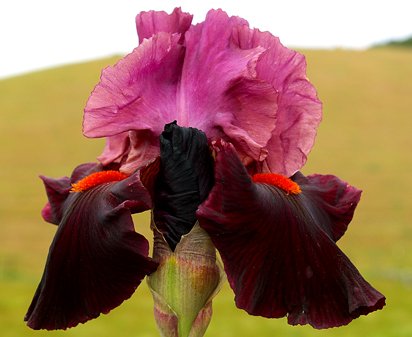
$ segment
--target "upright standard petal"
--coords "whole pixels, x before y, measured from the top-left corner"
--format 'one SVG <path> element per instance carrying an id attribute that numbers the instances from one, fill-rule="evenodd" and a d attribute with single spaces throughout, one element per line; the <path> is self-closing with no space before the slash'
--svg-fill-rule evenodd
<path id="1" fill-rule="evenodd" d="M 97 159 L 105 166 L 109 165 L 113 163 L 120 163 L 127 159 L 128 155 L 130 151 L 130 145 L 129 132 L 124 132 L 113 136 L 107 137 L 105 147 L 101 155 Z"/>
<path id="2" fill-rule="evenodd" d="M 197 214 L 201 226 L 210 236 L 215 246 L 219 250 L 231 286 L 235 293 L 237 306 L 251 314 L 267 317 L 282 317 L 287 315 L 289 324 L 309 324 L 316 328 L 326 328 L 348 324 L 353 319 L 384 307 L 385 297 L 367 283 L 350 261 L 334 242 L 342 235 L 353 215 L 354 210 L 359 199 L 360 191 L 333 176 L 313 176 L 306 179 L 300 176 L 295 179 L 301 186 L 292 194 L 284 181 L 289 179 L 285 177 L 276 185 L 253 182 L 238 158 L 232 145 L 218 142 L 215 146 L 216 155 L 215 176 L 215 184 L 208 198 L 199 208 Z"/>
<path id="3" fill-rule="evenodd" d="M 265 52 L 260 55 L 255 65 L 256 78 L 271 84 L 278 94 L 278 103 L 276 113 L 276 126 L 267 145 L 268 155 L 265 160 L 257 164 L 256 171 L 275 172 L 290 176 L 300 169 L 306 161 L 307 156 L 313 146 L 317 128 L 321 120 L 322 114 L 322 107 L 314 87 L 307 78 L 305 57 L 299 53 L 285 47 L 280 43 L 279 39 L 268 32 L 262 32 L 256 29 L 251 29 L 247 26 L 237 26 L 232 35 L 232 45 L 245 50 L 259 46 L 265 48 Z"/>
<path id="4" fill-rule="evenodd" d="M 171 14 L 169 14 L 163 11 L 153 11 L 143 12 L 139 13 L 136 17 L 136 28 L 138 33 L 139 39 L 139 43 L 142 43 L 145 38 L 147 39 L 160 32 L 175 33 L 179 33 L 183 38 L 185 32 L 190 28 L 193 16 L 188 13 L 182 12 L 180 8 L 175 8 Z"/>
<path id="5" fill-rule="evenodd" d="M 256 160 L 263 160 L 267 154 L 264 148 L 270 138 L 276 122 L 277 92 L 270 84 L 256 78 L 250 69 L 264 50 L 260 45 L 245 50 L 231 45 L 232 31 L 238 26 L 248 25 L 246 21 L 237 17 L 230 17 L 224 12 L 220 10 L 210 10 L 204 22 L 192 27 L 186 32 L 185 39 L 186 53 L 178 95 L 178 114 L 176 118 L 179 124 L 183 126 L 192 126 L 204 131 L 211 140 L 223 138 L 233 143 L 245 161 Z"/>
<path id="6" fill-rule="evenodd" d="M 179 38 L 178 34 L 159 33 L 144 42 L 130 54 L 118 62 L 115 66 L 106 68 L 102 73 L 100 82 L 95 88 L 86 104 L 83 125 L 84 134 L 89 137 L 103 137 L 116 135 L 129 130 L 148 130 L 154 138 L 158 137 L 162 131 L 165 124 L 174 120 L 176 112 L 176 90 L 180 75 L 183 61 L 183 47 L 178 42 Z"/>
<path id="7" fill-rule="evenodd" d="M 29 326 L 34 329 L 66 329 L 97 317 L 102 313 L 107 313 L 131 296 L 144 277 L 156 270 L 157 264 L 148 257 L 148 241 L 134 230 L 131 213 L 140 212 L 150 208 L 151 204 L 150 196 L 140 180 L 140 172 L 118 182 L 108 182 L 96 185 L 84 184 L 88 189 L 75 193 L 70 193 L 61 207 L 61 220 L 51 246 L 43 276 L 25 318 Z M 95 182 L 99 178 L 92 177 Z"/>

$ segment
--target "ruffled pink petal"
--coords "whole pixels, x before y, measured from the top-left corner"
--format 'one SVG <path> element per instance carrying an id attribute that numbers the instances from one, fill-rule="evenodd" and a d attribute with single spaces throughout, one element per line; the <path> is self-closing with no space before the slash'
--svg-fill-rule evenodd
<path id="1" fill-rule="evenodd" d="M 135 131 L 133 130 L 129 132 L 129 139 L 130 145 L 129 150 L 121 167 L 121 171 L 129 174 L 133 172 L 140 167 L 146 164 L 148 158 L 151 160 L 158 157 L 160 151 L 159 146 L 159 142 L 158 138 L 151 137 L 149 130 Z"/>
<path id="2" fill-rule="evenodd" d="M 271 85 L 255 78 L 249 69 L 255 62 L 264 49 L 259 46 L 247 49 L 234 48 L 231 44 L 232 31 L 239 25 L 247 25 L 246 21 L 237 17 L 228 17 L 226 13 L 220 10 L 212 10 L 207 15 L 205 21 L 191 28 L 186 32 L 185 39 L 186 52 L 179 91 L 178 112 L 177 121 L 179 125 L 195 127 L 205 132 L 209 139 L 223 138 L 234 143 L 245 158 L 249 157 L 255 160 L 262 160 L 266 155 L 263 149 L 270 137 L 276 122 L 275 115 L 277 103 L 277 94 Z"/>
<path id="3" fill-rule="evenodd" d="M 124 132 L 119 134 L 112 136 L 106 138 L 106 144 L 104 149 L 101 155 L 97 159 L 105 166 L 109 165 L 113 163 L 120 163 L 125 155 L 126 157 L 130 147 L 129 132 Z"/>
<path id="4" fill-rule="evenodd" d="M 115 66 L 106 68 L 102 73 L 101 80 L 92 93 L 86 105 L 83 124 L 83 131 L 86 136 L 93 137 L 113 136 L 129 130 L 148 130 L 152 138 L 158 138 L 165 124 L 174 120 L 176 113 L 176 90 L 181 71 L 183 59 L 183 48 L 178 42 L 179 36 L 166 33 L 159 33 L 144 42 L 130 54 L 118 62 Z"/>
<path id="5" fill-rule="evenodd" d="M 193 16 L 188 13 L 182 12 L 180 8 L 175 8 L 173 12 L 169 14 L 163 11 L 153 11 L 143 12 L 139 13 L 136 17 L 136 26 L 139 38 L 139 44 L 145 39 L 147 39 L 160 32 L 174 33 L 178 33 L 184 35 L 185 32 L 190 28 Z"/>
<path id="6" fill-rule="evenodd" d="M 261 32 L 256 29 L 252 30 L 245 26 L 237 26 L 232 35 L 232 44 L 245 50 L 259 46 L 265 47 L 266 51 L 260 55 L 255 65 L 256 77 L 271 84 L 278 93 L 278 105 L 276 115 L 276 125 L 271 138 L 267 145 L 268 155 L 263 163 L 259 164 L 258 171 L 274 172 L 290 176 L 300 169 L 306 161 L 307 156 L 313 146 L 317 128 L 321 120 L 322 114 L 322 108 L 315 89 L 306 76 L 306 64 L 304 56 L 283 46 L 278 38 L 267 32 Z"/>
<path id="7" fill-rule="evenodd" d="M 279 187 L 260 183 L 253 183 L 247 171 L 240 161 L 232 145 L 218 142 L 215 146 L 216 155 L 215 176 L 215 184 L 208 198 L 199 208 L 197 214 L 201 227 L 206 230 L 221 255 L 230 285 L 236 294 L 236 305 L 251 314 L 267 317 L 280 317 L 287 316 L 290 324 L 309 324 L 316 328 L 326 328 L 348 324 L 353 319 L 382 308 L 385 303 L 385 297 L 366 282 L 352 263 L 336 245 L 335 241 L 340 237 L 353 215 L 354 208 L 359 200 L 360 191 L 335 177 L 318 175 L 307 178 L 300 176 L 294 178 L 300 184 L 301 194 L 289 194 Z"/>
<path id="8" fill-rule="evenodd" d="M 144 276 L 156 270 L 157 264 L 148 257 L 148 241 L 134 230 L 131 213 L 144 211 L 151 207 L 151 199 L 140 179 L 140 172 L 137 173 L 120 182 L 102 184 L 82 192 L 70 193 L 61 208 L 62 214 L 55 238 L 51 246 L 43 276 L 25 318 L 29 326 L 34 329 L 66 329 L 97 317 L 102 313 L 107 313 L 132 295 Z"/>
<path id="9" fill-rule="evenodd" d="M 213 10 L 208 13 L 205 21 L 195 26 L 190 26 L 191 16 L 177 9 L 170 15 L 163 12 L 147 12 L 139 15 L 136 22 L 141 38 L 150 37 L 129 55 L 112 68 L 107 68 L 87 103 L 84 119 L 84 134 L 90 137 L 112 136 L 133 130 L 140 134 L 147 131 L 150 139 L 144 142 L 140 139 L 137 143 L 144 144 L 145 148 L 133 147 L 129 151 L 149 153 L 156 151 L 147 144 L 154 144 L 164 125 L 174 120 L 183 127 L 194 127 L 205 132 L 210 140 L 223 139 L 235 145 L 241 159 L 250 171 L 276 172 L 290 176 L 302 167 L 313 144 L 316 130 L 321 118 L 321 106 L 315 90 L 306 77 L 306 67 L 303 55 L 285 48 L 272 34 L 250 29 L 246 21 L 237 17 L 230 17 L 222 10 Z M 108 148 L 109 158 L 113 158 L 115 150 Z M 126 170 L 136 166 L 128 160 Z M 142 158 L 144 162 L 153 158 Z M 106 161 L 106 152 L 102 157 Z"/>

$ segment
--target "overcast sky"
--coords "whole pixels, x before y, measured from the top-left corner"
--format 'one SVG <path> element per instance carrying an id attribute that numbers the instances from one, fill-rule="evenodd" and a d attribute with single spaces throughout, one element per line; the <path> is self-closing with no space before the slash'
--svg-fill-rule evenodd
<path id="1" fill-rule="evenodd" d="M 284 44 L 290 47 L 325 48 L 366 48 L 374 43 L 387 40 L 412 36 L 412 0 L 343 0 L 339 1 L 327 0 L 196 0 L 5 0 L 1 0 L 0 7 L 0 78 L 57 65 L 131 52 L 137 43 L 134 19 L 136 14 L 142 10 L 156 9 L 171 12 L 176 5 L 195 15 L 194 22 L 203 21 L 208 8 L 222 8 L 232 15 L 237 15 L 247 19 L 252 27 L 267 30 L 278 36 Z"/>

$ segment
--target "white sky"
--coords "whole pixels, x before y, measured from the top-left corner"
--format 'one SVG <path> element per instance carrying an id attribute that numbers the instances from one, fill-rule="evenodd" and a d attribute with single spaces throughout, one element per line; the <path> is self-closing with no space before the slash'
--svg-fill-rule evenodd
<path id="1" fill-rule="evenodd" d="M 232 15 L 237 15 L 247 19 L 252 27 L 267 30 L 278 36 L 284 44 L 291 47 L 328 48 L 365 48 L 374 43 L 395 38 L 404 38 L 412 35 L 412 1 L 404 0 L 255 0 L 127 0 L 0 0 L 0 78 L 57 65 L 130 52 L 137 46 L 137 39 L 134 18 L 139 11 L 152 9 L 170 11 L 177 6 L 195 15 L 194 22 L 203 21 L 208 8 L 222 8 Z"/>

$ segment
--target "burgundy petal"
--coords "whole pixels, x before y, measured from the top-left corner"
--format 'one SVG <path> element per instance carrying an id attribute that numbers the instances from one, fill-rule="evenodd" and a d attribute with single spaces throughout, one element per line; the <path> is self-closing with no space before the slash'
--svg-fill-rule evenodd
<path id="1" fill-rule="evenodd" d="M 44 220 L 53 224 L 58 225 L 62 218 L 62 210 L 63 204 L 69 195 L 71 187 L 70 178 L 64 177 L 56 179 L 50 178 L 44 176 L 40 176 L 45 186 L 47 196 L 49 200 L 43 209 L 41 213 Z"/>
<path id="2" fill-rule="evenodd" d="M 384 306 L 385 297 L 363 279 L 358 270 L 335 244 L 335 240 L 342 235 L 352 215 L 361 192 L 335 177 L 327 176 L 297 177 L 301 190 L 301 194 L 288 194 L 278 187 L 261 183 L 253 183 L 231 144 L 217 143 L 216 148 L 215 185 L 208 198 L 199 208 L 197 214 L 201 227 L 207 231 L 221 255 L 230 284 L 235 293 L 237 306 L 251 314 L 267 317 L 282 317 L 287 315 L 289 324 L 309 324 L 316 328 L 326 328 L 348 324 L 353 319 L 363 314 L 367 314 Z"/>
<path id="3" fill-rule="evenodd" d="M 75 168 L 70 178 L 64 177 L 56 179 L 43 176 L 39 176 L 43 180 L 48 198 L 48 202 L 42 210 L 42 216 L 45 221 L 58 225 L 62 219 L 63 205 L 69 195 L 71 187 L 71 184 L 81 179 L 89 174 L 98 170 L 102 170 L 102 167 L 95 163 L 85 163 L 87 164 L 82 164 Z"/>
<path id="4" fill-rule="evenodd" d="M 305 195 L 306 195 L 325 211 L 327 212 L 331 220 L 332 227 L 323 228 L 335 242 L 341 238 L 345 232 L 351 220 L 352 220 L 355 209 L 360 199 L 361 191 L 354 187 L 344 182 L 335 176 L 331 175 L 325 175 L 315 174 L 305 177 L 300 173 L 298 173 L 293 176 L 293 180 L 305 187 Z M 321 223 L 320 225 L 325 225 L 325 223 Z"/>
<path id="5" fill-rule="evenodd" d="M 139 43 L 142 43 L 143 39 L 152 37 L 154 35 L 160 32 L 175 33 L 183 34 L 190 28 L 193 16 L 188 13 L 182 12 L 180 8 L 175 8 L 173 12 L 169 14 L 163 11 L 153 11 L 143 12 L 139 13 L 136 17 L 136 26 L 139 37 Z"/>
<path id="6" fill-rule="evenodd" d="M 148 257 L 148 241 L 134 230 L 131 213 L 144 211 L 151 207 L 150 196 L 140 180 L 140 171 L 122 181 L 102 184 L 86 191 L 70 194 L 62 206 L 62 218 L 50 249 L 44 273 L 25 319 L 32 329 L 66 329 L 97 317 L 102 313 L 107 313 L 131 296 L 143 278 L 157 269 L 157 264 Z"/>

